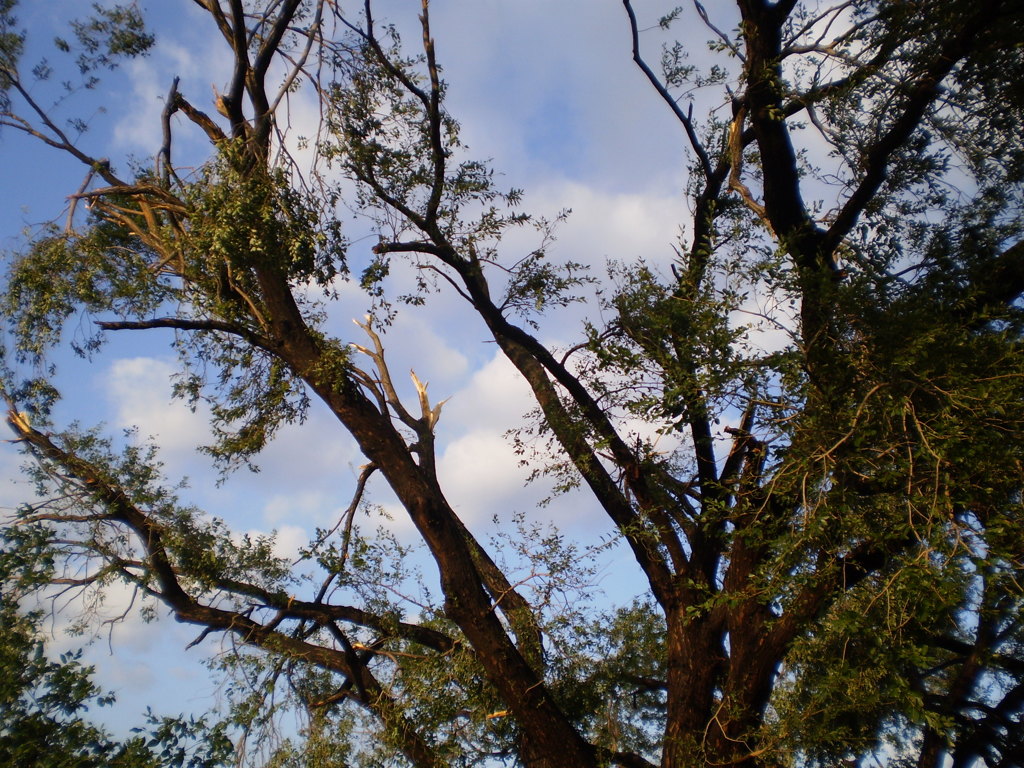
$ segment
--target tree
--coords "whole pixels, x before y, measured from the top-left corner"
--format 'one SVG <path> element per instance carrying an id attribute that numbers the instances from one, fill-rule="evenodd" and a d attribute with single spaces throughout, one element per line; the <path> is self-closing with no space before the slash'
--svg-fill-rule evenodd
<path id="1" fill-rule="evenodd" d="M 102 692 L 92 680 L 93 670 L 80 664 L 81 651 L 62 654 L 57 662 L 47 657 L 41 631 L 42 619 L 38 611 L 24 612 L 20 603 L 43 580 L 52 578 L 46 544 L 48 536 L 38 525 L 12 531 L 0 553 L 0 572 L 3 576 L 4 591 L 0 593 L 0 765 L 11 768 L 143 768 L 168 765 L 208 768 L 225 764 L 234 751 L 222 725 L 209 727 L 203 719 L 159 718 L 148 712 L 149 738 L 142 737 L 143 727 L 133 729 L 137 735 L 120 742 L 83 716 L 91 705 L 110 706 L 116 697 Z"/>
<path id="2" fill-rule="evenodd" d="M 666 8 L 662 30 L 691 17 L 702 24 L 716 59 L 690 64 L 683 42 L 663 49 L 660 72 L 645 59 L 637 10 L 623 2 L 635 62 L 676 117 L 693 159 L 686 194 L 692 220 L 669 276 L 633 260 L 612 264 L 601 310 L 567 351 L 546 347 L 533 332 L 549 310 L 586 296 L 593 277 L 548 256 L 553 223 L 522 213 L 520 191 L 500 192 L 487 165 L 468 158 L 451 115 L 424 0 L 421 47 L 411 55 L 366 2 L 356 11 L 323 0 L 199 1 L 233 57 L 232 76 L 211 117 L 170 84 L 157 162 L 125 171 L 80 149 L 38 103 L 17 64 L 21 43 L 10 0 L 4 5 L 3 126 L 33 135 L 86 165 L 89 175 L 64 226 L 34 240 L 10 267 L 4 307 L 13 338 L 3 384 L 12 426 L 47 500 L 26 508 L 9 524 L 42 530 L 60 582 L 91 586 L 122 579 L 207 634 L 231 634 L 239 646 L 225 664 L 262 673 L 268 698 L 241 701 L 235 722 L 255 728 L 280 688 L 309 711 L 308 748 L 269 755 L 270 762 L 400 761 L 419 767 L 494 761 L 534 766 L 755 766 L 865 764 L 1017 766 L 1024 758 L 1021 558 L 1024 359 L 1020 353 L 1024 267 L 1021 208 L 1024 11 L 1008 0 L 850 1 L 833 5 L 737 0 L 734 9 Z M 443 411 L 416 378 L 417 402 L 402 402 L 379 334 L 395 312 L 412 312 L 435 291 L 461 299 L 530 386 L 538 411 L 518 444 L 564 487 L 579 486 L 607 516 L 646 578 L 637 604 L 583 616 L 517 581 L 451 508 L 437 475 L 434 428 Z M 180 396 L 211 405 L 217 440 L 208 453 L 225 470 L 254 459 L 282 424 L 302 419 L 310 397 L 323 402 L 367 459 L 347 515 L 304 550 L 305 580 L 272 555 L 267 541 L 243 539 L 185 503 L 161 479 L 154 449 L 49 422 L 56 391 L 45 375 L 19 379 L 18 364 L 41 370 L 66 321 L 83 311 L 99 318 L 83 353 L 96 352 L 106 332 L 173 329 L 181 361 Z M 372 474 L 390 485 L 432 557 L 442 598 L 412 610 L 381 587 L 408 579 L 394 544 L 359 531 L 352 520 Z M 152 42 L 132 5 L 75 24 L 84 72 L 145 51 Z M 290 92 L 311 87 L 319 97 L 318 172 L 304 174 L 281 138 Z M 358 282 L 377 307 L 355 340 L 330 333 L 326 319 L 341 283 Z M 526 548 L 555 589 L 572 590 L 580 578 L 564 539 L 538 532 Z M 377 242 L 361 275 L 349 273 L 361 256 L 343 236 L 337 210 L 345 202 L 376 222 Z M 172 115 L 209 140 L 209 159 L 192 174 L 174 162 Z M 544 245 L 516 262 L 502 252 L 502 235 L 534 225 Z M 412 269 L 421 289 L 403 301 L 386 293 L 388 273 Z M 702 120 L 691 107 L 697 90 L 717 92 Z"/>

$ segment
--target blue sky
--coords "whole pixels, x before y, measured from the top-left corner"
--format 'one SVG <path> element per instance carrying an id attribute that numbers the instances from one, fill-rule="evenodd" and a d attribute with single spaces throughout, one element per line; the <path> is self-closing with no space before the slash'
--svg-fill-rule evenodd
<path id="1" fill-rule="evenodd" d="M 504 186 L 525 189 L 525 210 L 548 217 L 572 208 L 552 256 L 591 264 L 600 278 L 605 260 L 643 258 L 664 265 L 688 211 L 683 196 L 685 169 L 682 130 L 630 60 L 628 23 L 619 0 L 434 0 L 431 26 L 450 91 L 448 104 L 474 157 L 491 160 Z M 239 472 L 220 487 L 195 447 L 207 438 L 204 416 L 170 400 L 170 378 L 175 361 L 164 333 L 117 338 L 91 363 L 59 356 L 65 401 L 56 418 L 106 424 L 111 433 L 132 425 L 161 443 L 169 477 L 190 477 L 189 500 L 228 520 L 240 532 L 278 531 L 281 552 L 294 552 L 316 526 L 329 526 L 347 503 L 362 460 L 339 426 L 315 409 L 307 425 L 286 429 L 261 460 L 261 474 Z M 516 511 L 536 515 L 592 542 L 611 529 L 584 496 L 570 497 L 537 512 L 536 501 L 547 494 L 543 485 L 528 486 L 503 432 L 521 423 L 530 405 L 527 391 L 456 296 L 442 292 L 424 309 L 403 313 L 384 338 L 395 376 L 414 368 L 436 399 L 449 398 L 439 425 L 440 472 L 451 501 L 474 529 L 486 531 L 494 514 L 507 522 Z M 96 115 L 81 143 L 88 153 L 122 164 L 128 156 L 148 159 L 159 149 L 162 100 L 174 75 L 182 76 L 181 92 L 208 112 L 213 87 L 223 90 L 230 76 L 229 61 L 219 51 L 217 31 L 188 0 L 141 1 L 159 39 L 153 53 L 106 77 L 97 92 L 77 95 L 64 106 L 69 113 Z M 196 632 L 165 619 L 152 626 L 129 620 L 89 650 L 104 684 L 119 691 L 127 712 L 155 703 L 166 709 L 205 708 L 214 694 L 197 660 L 214 646 L 182 652 Z M 16 251 L 24 229 L 61 215 L 67 195 L 77 190 L 86 169 L 9 129 L 0 134 L 0 162 L 5 170 L 0 197 L 0 247 Z M 46 42 L 59 32 L 54 21 L 83 11 L 84 2 L 23 2 L 19 20 L 36 39 Z M 597 308 L 575 306 L 541 325 L 540 338 L 557 346 L 579 342 L 579 319 Z M 387 0 L 378 4 L 377 17 L 394 21 L 412 44 L 419 2 Z M 331 323 L 362 342 L 350 319 L 362 317 L 366 303 L 356 292 L 343 290 Z M 603 587 L 622 600 L 631 592 L 628 565 L 618 571 L 610 566 Z M 385 489 L 376 486 L 372 498 L 395 512 L 393 527 L 403 537 L 411 530 Z M 19 459 L 12 446 L 0 446 L 0 476 L 14 479 Z M 655 24 L 664 4 L 637 0 L 642 26 Z M 11 507 L 25 495 L 24 486 L 0 484 L 0 506 Z M 204 147 L 181 129 L 175 146 L 179 159 Z M 529 252 L 537 242 L 524 234 L 506 242 L 508 253 Z M 309 101 L 294 100 L 296 133 L 313 112 Z M 654 30 L 644 37 L 653 61 L 658 59 L 659 38 Z M 56 633 L 55 647 L 70 647 L 82 641 Z M 113 595 L 107 610 L 113 616 L 127 595 Z"/>

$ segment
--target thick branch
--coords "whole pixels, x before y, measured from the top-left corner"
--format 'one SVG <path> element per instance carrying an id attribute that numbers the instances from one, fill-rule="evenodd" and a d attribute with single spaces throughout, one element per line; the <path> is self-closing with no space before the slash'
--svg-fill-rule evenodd
<path id="1" fill-rule="evenodd" d="M 301 5 L 303 0 L 285 0 L 283 5 L 269 32 L 263 40 L 247 78 L 248 88 L 253 105 L 254 115 L 254 137 L 256 145 L 263 151 L 268 145 L 273 118 L 273 114 L 266 91 L 266 76 L 273 59 L 290 24 Z M 317 17 L 323 1 L 317 2 Z"/>
<path id="2" fill-rule="evenodd" d="M 175 106 L 187 115 L 187 117 L 204 131 L 210 140 L 215 146 L 228 138 L 223 131 L 213 121 L 207 114 L 197 109 L 180 94 L 176 94 L 175 102 Z"/>

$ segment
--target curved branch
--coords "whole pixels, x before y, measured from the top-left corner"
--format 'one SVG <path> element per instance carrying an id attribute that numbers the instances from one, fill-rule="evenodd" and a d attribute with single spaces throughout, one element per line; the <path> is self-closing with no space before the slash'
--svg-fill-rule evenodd
<path id="1" fill-rule="evenodd" d="M 96 325 L 102 329 L 114 331 L 121 330 L 173 329 L 191 331 L 205 331 L 226 333 L 240 337 L 257 347 L 271 353 L 277 353 L 279 344 L 251 330 L 228 322 L 209 319 L 205 320 L 169 317 L 140 321 L 96 321 Z"/>
<path id="2" fill-rule="evenodd" d="M 695 129 L 692 118 L 692 104 L 689 112 L 684 112 L 676 100 L 642 57 L 640 51 L 638 23 L 630 0 L 622 0 L 629 19 L 631 33 L 633 61 L 637 64 L 665 102 L 670 108 L 683 126 L 691 146 L 698 158 L 706 180 L 715 175 L 709 155 L 701 143 Z"/>

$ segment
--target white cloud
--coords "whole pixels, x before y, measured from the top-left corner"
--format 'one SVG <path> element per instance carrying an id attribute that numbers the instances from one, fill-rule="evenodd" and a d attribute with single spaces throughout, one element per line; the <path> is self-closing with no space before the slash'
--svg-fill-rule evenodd
<path id="1" fill-rule="evenodd" d="M 558 205 L 572 209 L 572 213 L 564 224 L 556 231 L 557 241 L 552 251 L 552 259 L 571 258 L 591 266 L 596 277 L 603 277 L 603 267 L 609 259 L 633 260 L 639 257 L 647 258 L 654 264 L 666 264 L 673 255 L 672 246 L 679 236 L 680 225 L 686 218 L 685 205 L 680 198 L 673 194 L 613 192 L 605 191 L 578 182 L 557 180 L 541 185 L 530 197 L 539 210 L 554 210 Z"/>
<path id="2" fill-rule="evenodd" d="M 279 557 L 292 560 L 297 557 L 300 549 L 309 544 L 309 537 L 305 529 L 295 525 L 283 525 L 276 529 L 277 533 L 274 544 L 274 554 Z"/>
<path id="3" fill-rule="evenodd" d="M 524 0 L 513 5 L 495 2 L 454 2 L 437 5 L 432 14 L 432 30 L 450 88 L 449 106 L 465 127 L 464 136 L 475 154 L 495 158 L 497 170 L 506 173 L 513 185 L 528 185 L 561 166 L 571 177 L 636 190 L 676 180 L 683 170 L 682 149 L 684 138 L 677 122 L 631 62 L 630 38 L 624 10 L 617 4 Z M 395 6 L 391 16 L 407 24 L 406 41 L 415 40 L 409 11 Z M 659 39 L 644 35 L 657 59 Z M 667 161 L 677 151 L 678 162 Z"/>
<path id="4" fill-rule="evenodd" d="M 27 458 L 6 447 L 0 454 L 0 518 L 5 518 L 22 504 L 34 497 L 34 489 L 21 473 L 21 466 Z"/>
<path id="5" fill-rule="evenodd" d="M 494 515 L 507 520 L 511 514 L 533 508 L 548 493 L 545 483 L 528 484 L 530 468 L 521 466 L 508 431 L 524 424 L 534 403 L 527 383 L 506 358 L 499 352 L 472 375 L 464 387 L 456 392 L 443 410 L 438 430 L 441 447 L 438 463 L 439 480 L 449 501 L 468 524 L 485 523 Z"/>
<path id="6" fill-rule="evenodd" d="M 499 433 L 481 430 L 472 432 L 449 443 L 439 462 L 439 476 L 447 498 L 458 513 L 469 523 L 489 519 L 494 513 L 505 517 L 516 508 L 518 500 L 522 502 L 528 471 L 518 466 L 518 459 L 508 441 Z"/>
<path id="7" fill-rule="evenodd" d="M 262 516 L 268 525 L 276 525 L 282 521 L 311 520 L 322 522 L 323 510 L 331 505 L 331 500 L 326 494 L 319 490 L 300 491 L 275 494 L 267 500 L 263 508 Z"/>
<path id="8" fill-rule="evenodd" d="M 132 586 L 120 580 L 97 587 L 92 586 L 72 591 L 52 589 L 52 599 L 45 593 L 39 597 L 40 608 L 51 613 L 52 620 L 48 628 L 51 633 L 50 651 L 54 655 L 86 646 L 95 638 L 96 642 L 138 653 L 151 652 L 168 634 L 177 635 L 177 631 L 165 622 L 143 620 L 140 610 L 144 605 L 154 606 L 153 601 L 145 597 Z M 163 616 L 167 611 L 160 606 L 156 606 L 158 616 Z"/>
<path id="9" fill-rule="evenodd" d="M 212 107 L 213 88 L 223 91 L 233 69 L 230 54 L 208 16 L 184 3 L 176 14 L 164 20 L 157 32 L 157 43 L 147 56 L 129 60 L 123 66 L 127 87 L 121 98 L 121 117 L 114 126 L 113 135 L 118 151 L 141 152 L 149 157 L 156 154 L 163 142 L 161 117 L 174 76 L 180 78 L 178 91 L 198 109 L 216 117 Z M 176 130 L 173 149 L 177 163 L 192 161 L 186 157 L 189 148 L 209 146 L 197 127 L 186 131 Z M 178 130 L 188 122 L 180 113 L 171 119 Z"/>
<path id="10" fill-rule="evenodd" d="M 532 397 L 527 383 L 503 354 L 497 352 L 487 363 L 473 373 L 468 382 L 459 390 L 452 395 L 442 412 L 440 423 L 441 435 L 448 440 L 453 439 L 452 432 L 463 433 L 469 430 L 488 433 L 505 430 L 521 422 L 524 415 L 532 406 Z"/>
<path id="11" fill-rule="evenodd" d="M 172 399 L 171 380 L 178 369 L 167 360 L 149 357 L 133 357 L 114 360 L 103 376 L 109 405 L 113 410 L 115 424 L 122 428 L 137 427 L 142 438 L 154 437 L 161 448 L 161 455 L 172 469 L 180 469 L 182 463 L 195 456 L 195 448 L 209 440 L 210 433 L 204 408 L 193 412 L 183 401 Z"/>
<path id="12" fill-rule="evenodd" d="M 299 554 L 299 550 L 309 544 L 309 535 L 304 528 L 293 525 L 281 525 L 273 528 L 274 538 L 272 553 L 276 557 L 288 560 L 295 560 Z M 254 540 L 260 537 L 269 536 L 270 532 L 256 528 L 248 530 L 245 534 Z M 235 539 L 236 543 L 241 540 L 241 534 Z"/>

